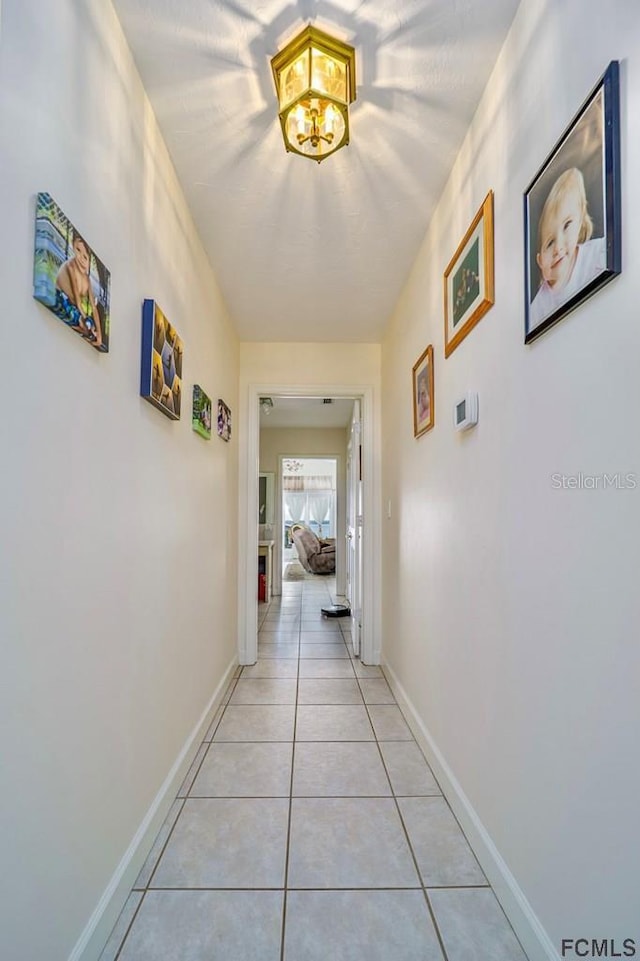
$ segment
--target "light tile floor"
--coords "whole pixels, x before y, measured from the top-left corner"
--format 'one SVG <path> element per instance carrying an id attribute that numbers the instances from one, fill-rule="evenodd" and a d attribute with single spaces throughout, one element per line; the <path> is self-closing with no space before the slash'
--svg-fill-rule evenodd
<path id="1" fill-rule="evenodd" d="M 320 609 L 335 600 L 335 578 L 311 577 L 283 584 L 283 596 L 259 608 L 258 663 L 237 671 L 102 955 L 104 961 L 527 961 L 523 952 L 394 699 L 380 668 L 365 666 L 352 656 L 348 619 L 322 619 Z"/>

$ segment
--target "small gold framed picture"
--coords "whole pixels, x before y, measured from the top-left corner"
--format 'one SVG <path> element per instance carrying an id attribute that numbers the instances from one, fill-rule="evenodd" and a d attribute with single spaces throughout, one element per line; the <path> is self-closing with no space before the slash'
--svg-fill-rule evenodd
<path id="1" fill-rule="evenodd" d="M 494 303 L 494 241 L 493 218 L 493 192 L 489 191 L 458 247 L 444 274 L 445 352 L 445 358 L 452 353 Z"/>
<path id="2" fill-rule="evenodd" d="M 414 435 L 417 438 L 434 426 L 434 380 L 433 355 L 433 346 L 429 344 L 413 367 L 412 379 L 413 383 L 413 409 Z"/>

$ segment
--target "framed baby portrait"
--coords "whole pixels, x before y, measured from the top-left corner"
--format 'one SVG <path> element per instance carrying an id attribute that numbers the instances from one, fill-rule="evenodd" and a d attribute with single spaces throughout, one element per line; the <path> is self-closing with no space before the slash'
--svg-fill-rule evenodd
<path id="1" fill-rule="evenodd" d="M 166 317 L 154 300 L 146 299 L 143 304 L 142 333 L 141 382 L 140 392 L 142 397 L 171 419 L 180 420 L 182 385 L 183 343 L 176 330 Z"/>
<path id="2" fill-rule="evenodd" d="M 494 242 L 493 219 L 493 192 L 489 191 L 459 245 L 444 274 L 445 358 L 449 356 L 469 333 L 494 303 Z"/>
<path id="3" fill-rule="evenodd" d="M 621 272 L 620 126 L 619 115 L 619 64 L 613 60 L 524 193 L 525 285 L 525 343 L 530 343 Z"/>
<path id="4" fill-rule="evenodd" d="M 36 207 L 34 276 L 34 298 L 49 308 L 55 316 L 98 351 L 108 353 L 110 322 L 110 273 L 84 238 L 47 192 L 37 194 Z"/>
<path id="5" fill-rule="evenodd" d="M 433 358 L 433 346 L 429 345 L 414 365 L 412 373 L 413 397 L 413 411 L 414 437 L 419 437 L 434 426 L 434 381 Z"/>

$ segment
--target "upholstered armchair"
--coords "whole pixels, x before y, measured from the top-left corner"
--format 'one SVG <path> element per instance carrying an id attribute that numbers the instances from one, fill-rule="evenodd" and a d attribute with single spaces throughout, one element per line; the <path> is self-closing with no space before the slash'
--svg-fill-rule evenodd
<path id="1" fill-rule="evenodd" d="M 317 574 L 330 574 L 335 573 L 335 539 L 321 539 L 312 531 L 303 524 L 295 524 L 291 527 L 290 534 L 297 551 L 300 563 L 307 572 Z"/>

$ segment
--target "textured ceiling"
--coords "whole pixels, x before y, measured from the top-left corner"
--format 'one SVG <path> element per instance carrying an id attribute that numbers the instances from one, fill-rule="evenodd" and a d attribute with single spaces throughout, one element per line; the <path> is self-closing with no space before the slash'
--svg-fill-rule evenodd
<path id="1" fill-rule="evenodd" d="M 240 339 L 272 341 L 378 342 L 391 316 L 457 152 L 518 5 L 516 0 L 335 0 L 113 0 Z M 309 21 L 351 43 L 356 49 L 357 100 L 351 107 L 351 144 L 321 164 L 284 152 L 269 59 Z"/>

